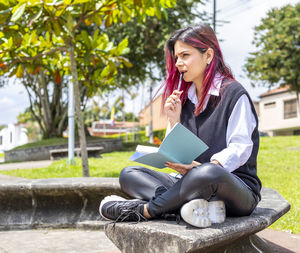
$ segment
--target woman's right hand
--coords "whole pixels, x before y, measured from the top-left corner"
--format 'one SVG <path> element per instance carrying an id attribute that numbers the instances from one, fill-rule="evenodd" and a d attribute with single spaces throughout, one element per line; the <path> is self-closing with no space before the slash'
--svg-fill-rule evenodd
<path id="1" fill-rule="evenodd" d="M 167 99 L 164 106 L 164 110 L 171 125 L 171 129 L 177 122 L 180 122 L 180 117 L 182 106 L 180 98 L 180 94 L 181 95 L 183 91 L 174 90 L 173 92 Z"/>

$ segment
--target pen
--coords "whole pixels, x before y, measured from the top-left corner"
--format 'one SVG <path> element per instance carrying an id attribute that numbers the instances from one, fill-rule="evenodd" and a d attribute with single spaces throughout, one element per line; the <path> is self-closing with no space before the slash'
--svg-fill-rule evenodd
<path id="1" fill-rule="evenodd" d="M 181 73 L 180 76 L 178 84 L 177 90 L 180 91 L 182 81 L 183 73 Z"/>
<path id="2" fill-rule="evenodd" d="M 183 73 L 181 73 L 180 76 L 178 84 L 177 90 L 180 91 L 182 81 Z M 180 98 L 181 94 L 180 96 L 179 94 L 179 100 Z M 175 103 L 176 105 L 176 100 Z"/>

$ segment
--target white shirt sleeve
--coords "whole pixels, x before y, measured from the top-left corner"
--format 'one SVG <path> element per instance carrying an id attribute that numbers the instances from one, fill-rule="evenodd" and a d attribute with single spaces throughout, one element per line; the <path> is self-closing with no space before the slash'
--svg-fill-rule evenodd
<path id="1" fill-rule="evenodd" d="M 235 170 L 241 166 L 246 163 L 250 156 L 253 148 L 253 143 L 251 138 L 253 131 L 256 126 L 256 120 L 254 115 L 251 109 L 251 106 L 247 95 L 242 95 L 239 99 L 234 107 L 229 119 L 227 128 L 226 139 L 227 147 L 221 151 L 215 154 L 211 157 L 211 161 L 214 160 L 218 161 L 227 171 L 231 172 Z"/>
<path id="2" fill-rule="evenodd" d="M 168 123 L 165 135 L 165 137 L 169 134 L 171 130 L 171 125 L 169 121 Z"/>

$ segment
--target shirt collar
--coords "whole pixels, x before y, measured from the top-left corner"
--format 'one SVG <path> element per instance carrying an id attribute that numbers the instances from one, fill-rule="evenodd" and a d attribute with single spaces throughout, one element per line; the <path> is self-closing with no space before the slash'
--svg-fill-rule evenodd
<path id="1" fill-rule="evenodd" d="M 214 78 L 211 86 L 208 92 L 208 95 L 206 99 L 208 102 L 210 95 L 219 96 L 220 92 L 220 88 L 223 80 L 223 75 L 222 77 L 220 73 L 217 73 Z M 199 104 L 198 103 L 198 100 L 196 92 L 196 87 L 194 83 L 190 86 L 190 87 L 188 91 L 188 99 L 195 105 Z"/>

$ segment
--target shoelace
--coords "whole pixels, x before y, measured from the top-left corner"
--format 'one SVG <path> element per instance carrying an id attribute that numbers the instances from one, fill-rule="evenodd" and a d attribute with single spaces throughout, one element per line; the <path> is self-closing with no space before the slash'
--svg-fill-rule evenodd
<path id="1" fill-rule="evenodd" d="M 142 215 L 142 214 L 135 210 L 134 211 L 132 210 L 124 210 L 119 216 L 117 219 L 107 224 L 113 224 L 113 228 L 115 228 L 115 225 L 116 223 L 125 221 L 127 218 L 133 215 L 137 218 L 137 221 L 133 222 L 132 223 L 132 224 L 136 224 L 140 222 L 141 221 L 147 221 L 147 218 Z"/>

